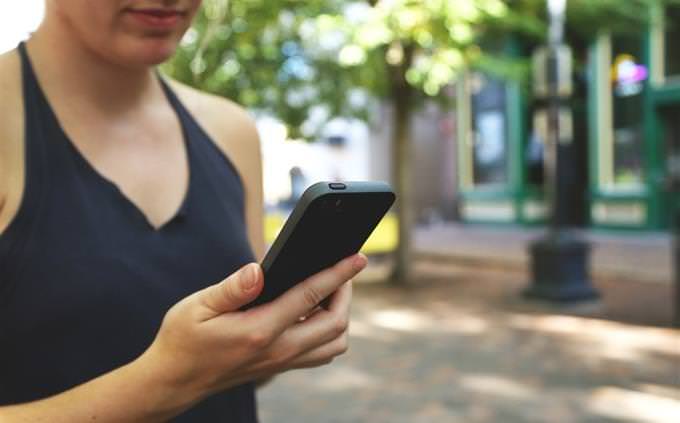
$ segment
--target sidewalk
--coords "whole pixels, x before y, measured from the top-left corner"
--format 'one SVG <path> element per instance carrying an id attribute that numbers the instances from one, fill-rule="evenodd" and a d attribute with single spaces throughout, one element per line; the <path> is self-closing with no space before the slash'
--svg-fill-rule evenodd
<path id="1" fill-rule="evenodd" d="M 414 232 L 414 250 L 420 259 L 440 260 L 465 265 L 480 265 L 525 271 L 529 265 L 528 246 L 531 241 L 541 237 L 545 230 L 536 228 L 496 227 L 444 223 L 419 227 Z M 663 233 L 654 234 L 644 233 L 609 233 L 593 231 L 582 231 L 583 236 L 592 244 L 591 265 L 591 274 L 595 279 L 604 278 L 650 282 L 670 283 L 673 279 L 673 272 L 671 260 L 671 236 Z"/>
<path id="2" fill-rule="evenodd" d="M 457 267 L 445 262 L 418 261 L 415 265 L 416 280 L 407 287 L 394 287 L 380 282 L 357 280 L 353 302 L 350 351 L 327 367 L 289 372 L 278 377 L 258 394 L 262 423 L 546 423 L 624 423 L 637 422 L 680 423 L 680 331 L 645 325 L 658 311 L 658 300 L 668 297 L 669 285 L 643 282 L 627 282 L 624 290 L 616 280 L 605 281 L 598 287 L 605 291 L 609 310 L 620 309 L 631 322 L 616 321 L 593 314 L 570 314 L 560 310 L 538 307 L 522 300 L 519 293 L 526 282 L 524 273 L 491 267 Z M 640 306 L 634 317 L 625 301 L 636 301 Z M 483 248 L 480 239 L 466 239 L 467 244 Z"/>

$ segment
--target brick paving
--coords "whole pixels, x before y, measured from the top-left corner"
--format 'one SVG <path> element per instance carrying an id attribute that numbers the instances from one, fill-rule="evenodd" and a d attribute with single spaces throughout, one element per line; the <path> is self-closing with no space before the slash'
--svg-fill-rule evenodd
<path id="1" fill-rule="evenodd" d="M 459 268 L 448 263 L 419 261 L 416 270 L 417 280 L 403 289 L 381 283 L 381 265 L 373 265 L 356 284 L 352 321 L 350 352 L 327 367 L 283 374 L 259 393 L 262 423 L 347 423 L 568 422 L 680 422 L 680 331 L 661 326 L 670 321 L 671 285 L 601 277 L 596 284 L 605 296 L 603 302 L 594 306 L 565 309 L 524 301 L 519 294 L 529 278 L 523 271 L 495 267 Z"/>

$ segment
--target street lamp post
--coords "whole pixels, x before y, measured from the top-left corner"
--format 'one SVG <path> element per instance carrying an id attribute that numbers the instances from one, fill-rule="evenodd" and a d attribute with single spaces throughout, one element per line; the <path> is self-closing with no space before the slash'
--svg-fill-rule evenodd
<path id="1" fill-rule="evenodd" d="M 546 122 L 545 145 L 545 194 L 550 216 L 548 231 L 544 237 L 534 242 L 530 246 L 532 281 L 524 293 L 527 297 L 559 303 L 572 303 L 595 300 L 600 297 L 591 284 L 588 268 L 589 245 L 573 229 L 569 228 L 568 210 L 571 205 L 578 202 L 572 200 L 573 192 L 570 188 L 570 171 L 574 166 L 572 116 L 569 105 L 572 92 L 571 83 L 571 52 L 563 42 L 566 11 L 566 0 L 548 0 L 548 8 L 550 19 L 549 38 L 548 47 L 536 55 L 544 56 L 546 60 L 535 60 L 535 62 L 546 62 L 537 71 L 538 76 L 546 80 L 545 89 L 535 88 L 535 95 L 544 99 L 547 104 Z M 540 76 L 541 72 L 548 73 Z"/>
<path id="2" fill-rule="evenodd" d="M 667 175 L 666 186 L 669 197 L 674 198 L 680 196 L 680 109 L 670 109 L 666 114 L 665 119 L 668 123 L 665 129 L 669 149 L 667 159 Z M 674 274 L 674 312 L 672 324 L 675 328 L 680 328 L 680 204 L 671 200 L 673 211 L 672 226 L 674 235 L 672 245 L 672 251 Z"/>
<path id="3" fill-rule="evenodd" d="M 675 235 L 673 243 L 674 267 L 675 280 L 674 287 L 675 296 L 674 301 L 674 313 L 672 325 L 676 328 L 680 328 L 680 207 L 676 208 L 675 217 Z"/>

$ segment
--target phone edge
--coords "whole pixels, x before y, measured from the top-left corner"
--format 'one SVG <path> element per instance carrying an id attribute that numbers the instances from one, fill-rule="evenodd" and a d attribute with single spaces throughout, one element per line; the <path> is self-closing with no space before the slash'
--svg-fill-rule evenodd
<path id="1" fill-rule="evenodd" d="M 312 202 L 327 194 L 336 193 L 348 193 L 381 192 L 390 193 L 393 197 L 390 205 L 390 209 L 394 203 L 396 196 L 393 190 L 389 184 L 383 181 L 351 181 L 343 182 L 346 187 L 344 190 L 335 190 L 330 188 L 328 181 L 320 181 L 308 187 L 303 194 L 288 218 L 274 242 L 266 253 L 261 265 L 262 269 L 266 273 L 279 252 L 285 245 L 297 224 L 304 215 L 307 209 Z"/>

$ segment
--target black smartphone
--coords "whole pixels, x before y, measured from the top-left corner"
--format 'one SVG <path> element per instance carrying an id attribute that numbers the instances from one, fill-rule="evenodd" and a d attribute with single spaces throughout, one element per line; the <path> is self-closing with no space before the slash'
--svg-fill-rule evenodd
<path id="1" fill-rule="evenodd" d="M 264 273 L 265 283 L 263 291 L 258 298 L 246 307 L 251 307 L 271 301 L 279 296 L 296 284 L 322 270 L 332 266 L 343 259 L 358 252 L 378 224 L 395 201 L 396 196 L 388 184 L 383 182 L 319 182 L 309 187 L 303 194 L 261 264 Z"/>

